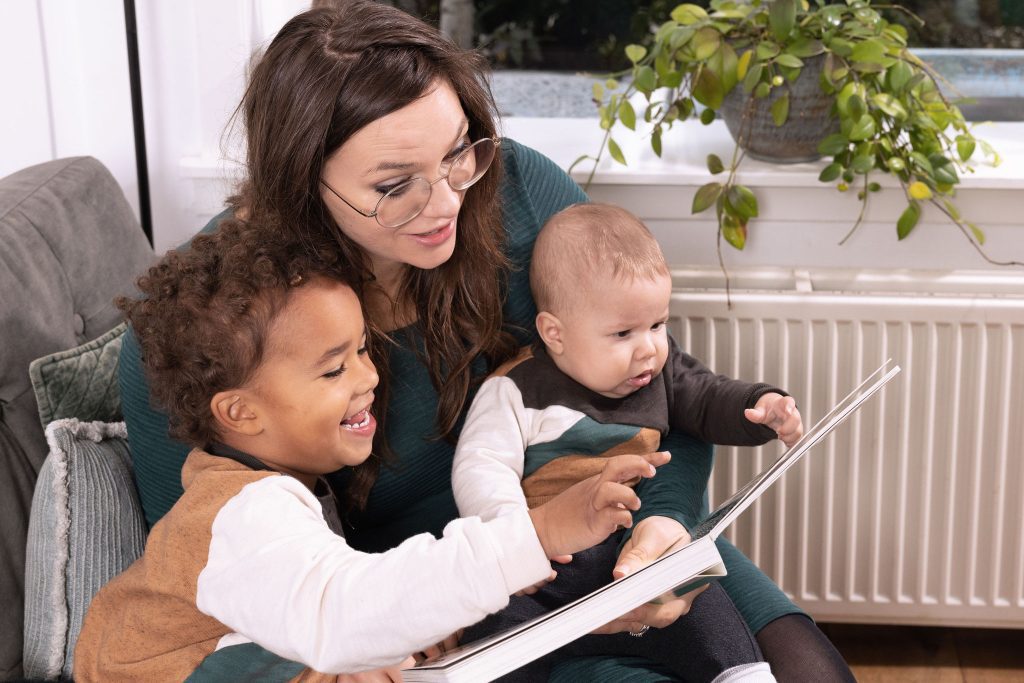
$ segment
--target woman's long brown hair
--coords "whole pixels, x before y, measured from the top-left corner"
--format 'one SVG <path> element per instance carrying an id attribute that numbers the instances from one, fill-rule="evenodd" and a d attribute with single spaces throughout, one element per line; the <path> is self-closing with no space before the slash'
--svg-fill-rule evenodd
<path id="1" fill-rule="evenodd" d="M 300 241 L 318 233 L 334 235 L 357 275 L 354 280 L 361 299 L 374 278 L 367 256 L 357 244 L 344 235 L 321 198 L 320 181 L 325 161 L 359 129 L 423 97 L 438 81 L 451 84 L 468 118 L 470 140 L 496 136 L 496 108 L 486 80 L 489 67 L 478 54 L 461 50 L 432 27 L 400 10 L 373 2 L 353 0 L 340 9 L 322 6 L 294 17 L 282 28 L 253 68 L 239 111 L 243 116 L 247 137 L 247 177 L 232 205 L 254 217 L 271 216 Z M 409 267 L 399 289 L 399 304 L 414 306 L 424 341 L 421 358 L 439 395 L 436 437 L 451 439 L 472 383 L 471 363 L 482 356 L 491 368 L 508 358 L 515 350 L 514 338 L 503 329 L 502 310 L 508 266 L 498 193 L 502 169 L 500 153 L 489 171 L 465 195 L 459 217 L 459 234 L 452 258 L 430 271 Z M 389 386 L 388 361 L 390 338 L 370 319 L 371 356 L 382 379 L 376 393 L 380 410 L 375 455 L 356 471 L 346 496 L 351 507 L 363 507 L 382 460 L 390 456 L 385 440 Z"/>

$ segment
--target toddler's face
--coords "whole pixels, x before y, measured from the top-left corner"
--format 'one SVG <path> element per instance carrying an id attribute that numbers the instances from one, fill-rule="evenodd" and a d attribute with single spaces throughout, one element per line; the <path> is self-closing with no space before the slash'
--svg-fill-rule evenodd
<path id="1" fill-rule="evenodd" d="M 257 455 L 271 466 L 304 479 L 362 463 L 369 455 L 376 424 L 371 409 L 378 377 L 366 351 L 365 329 L 359 301 L 351 288 L 337 282 L 318 279 L 297 288 L 272 323 L 263 362 L 250 384 L 258 402 L 264 439 Z"/>
<path id="2" fill-rule="evenodd" d="M 659 274 L 652 279 L 640 278 L 627 282 L 611 276 L 592 278 L 585 291 L 577 294 L 574 309 L 561 316 L 563 351 L 556 361 L 563 372 L 591 390 L 608 397 L 622 398 L 648 385 L 665 364 L 668 351 L 666 326 L 671 292 L 671 279 L 668 274 Z"/>

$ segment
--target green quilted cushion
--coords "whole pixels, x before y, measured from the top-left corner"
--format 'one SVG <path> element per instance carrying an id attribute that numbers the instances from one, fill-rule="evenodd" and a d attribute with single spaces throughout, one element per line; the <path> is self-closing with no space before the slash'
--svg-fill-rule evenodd
<path id="1" fill-rule="evenodd" d="M 44 427 L 55 420 L 67 418 L 77 418 L 83 421 L 115 422 L 121 420 L 120 396 L 117 378 L 118 359 L 126 324 L 122 323 L 100 337 L 74 348 L 49 355 L 32 361 L 29 368 L 32 386 L 37 400 L 41 422 Z"/>

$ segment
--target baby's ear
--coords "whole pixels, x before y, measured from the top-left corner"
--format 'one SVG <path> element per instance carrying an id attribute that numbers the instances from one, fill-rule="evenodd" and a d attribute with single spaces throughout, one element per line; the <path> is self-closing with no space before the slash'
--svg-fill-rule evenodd
<path id="1" fill-rule="evenodd" d="M 255 436 L 264 430 L 258 414 L 250 405 L 248 391 L 235 389 L 219 392 L 211 399 L 210 406 L 211 412 L 220 430 L 229 433 L 233 433 L 251 436 Z"/>
<path id="2" fill-rule="evenodd" d="M 560 355 L 563 351 L 562 332 L 562 323 L 556 316 L 551 313 L 546 311 L 541 311 L 537 316 L 535 320 L 535 324 L 540 337 L 550 352 L 556 355 Z"/>

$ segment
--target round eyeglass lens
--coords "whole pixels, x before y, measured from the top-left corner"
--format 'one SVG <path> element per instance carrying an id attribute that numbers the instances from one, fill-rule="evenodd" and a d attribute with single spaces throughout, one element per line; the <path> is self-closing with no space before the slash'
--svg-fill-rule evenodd
<path id="1" fill-rule="evenodd" d="M 479 180 L 488 169 L 493 160 L 495 153 L 495 142 L 489 138 L 483 138 L 475 143 L 465 150 L 454 160 L 449 170 L 448 179 L 449 185 L 457 191 L 466 189 Z"/>
<path id="2" fill-rule="evenodd" d="M 424 178 L 415 177 L 396 186 L 380 199 L 375 209 L 377 222 L 383 227 L 396 228 L 410 221 L 420 214 L 427 205 L 431 196 L 432 184 Z M 453 159 L 446 174 L 437 180 L 446 179 L 450 187 L 456 191 L 466 190 L 478 181 L 486 172 L 494 159 L 496 148 L 494 140 L 486 137 L 473 144 Z"/>

